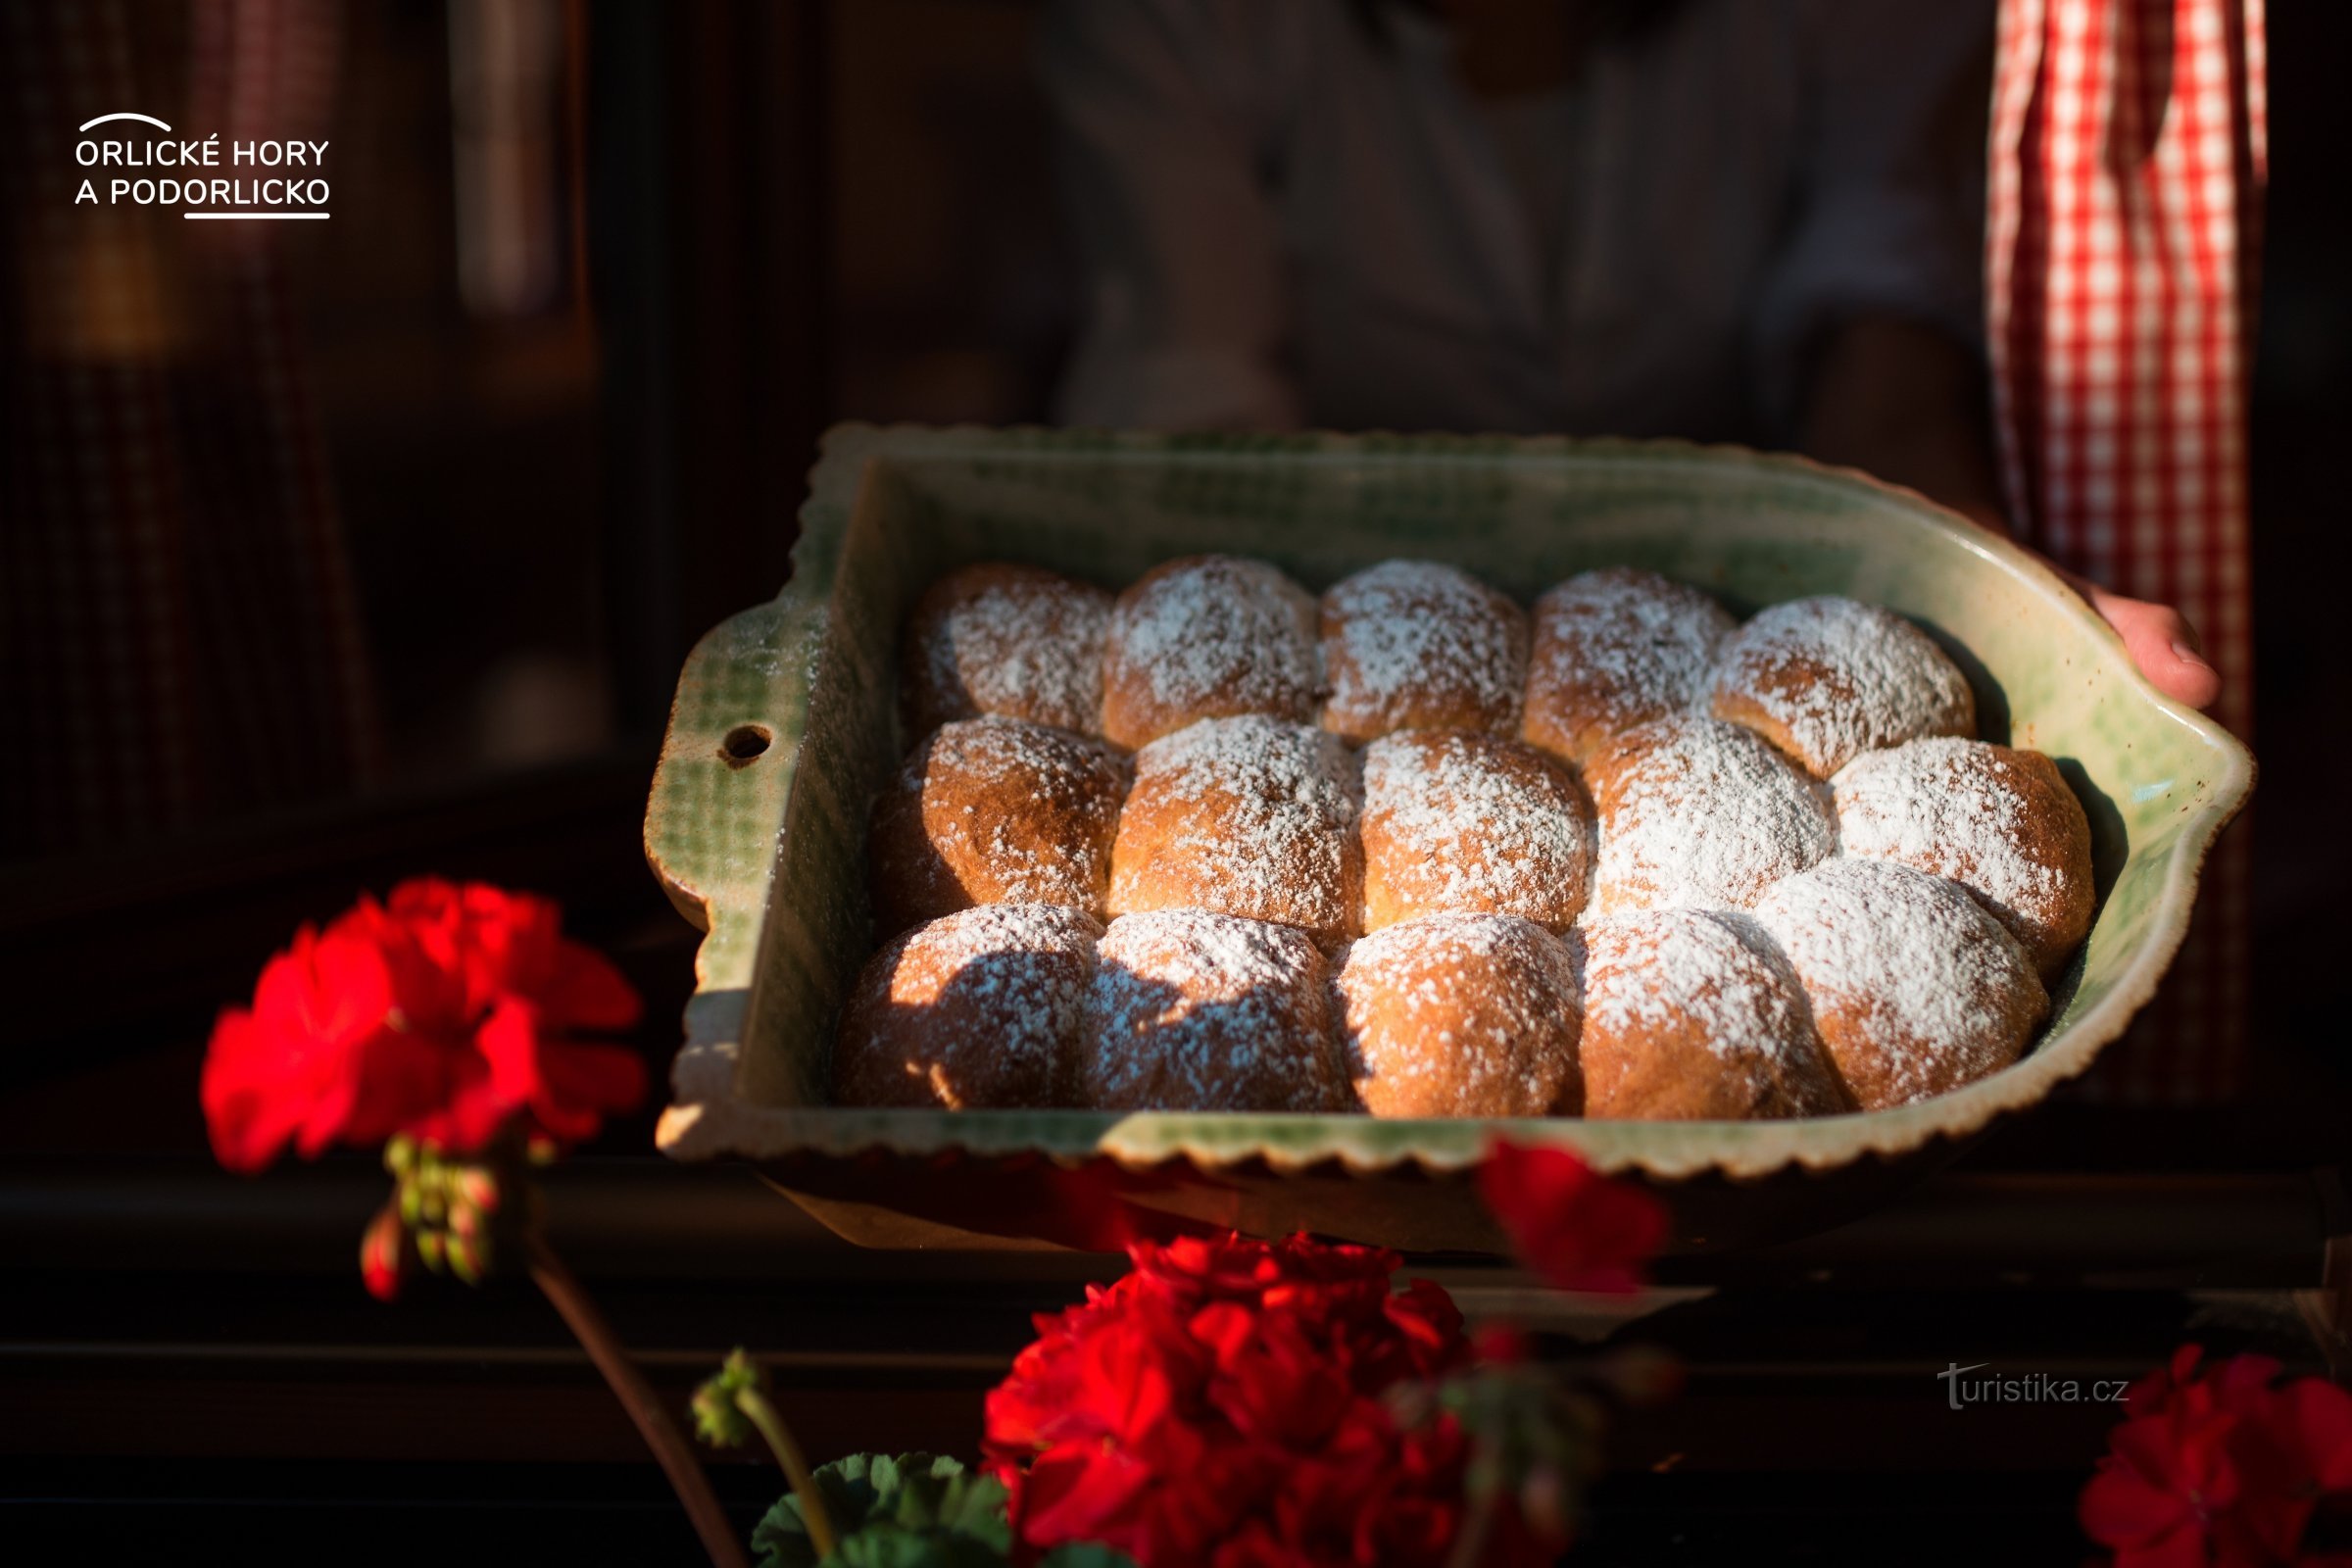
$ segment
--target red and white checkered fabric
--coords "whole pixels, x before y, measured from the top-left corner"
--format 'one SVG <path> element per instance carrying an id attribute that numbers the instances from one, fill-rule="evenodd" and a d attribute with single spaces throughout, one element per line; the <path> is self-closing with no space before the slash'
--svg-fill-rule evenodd
<path id="1" fill-rule="evenodd" d="M 2013 513 L 2026 539 L 2067 567 L 2127 595 L 2177 605 L 2198 629 L 2224 683 L 2214 713 L 2239 736 L 2250 737 L 2252 709 L 2246 431 L 2258 220 L 2267 165 L 2262 0 L 2001 0 L 1992 114 L 1986 301 L 2002 453 Z M 2249 839 L 2241 821 L 2210 858 L 2190 937 L 2157 1000 L 2093 1078 L 2093 1090 L 2131 1102 L 2191 1103 L 2224 1099 L 2236 1089 L 2245 1050 Z"/>

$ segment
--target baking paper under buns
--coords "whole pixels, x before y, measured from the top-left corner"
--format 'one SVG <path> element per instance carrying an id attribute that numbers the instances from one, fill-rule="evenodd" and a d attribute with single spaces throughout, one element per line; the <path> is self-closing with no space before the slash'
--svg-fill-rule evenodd
<path id="1" fill-rule="evenodd" d="M 1564 765 L 1527 746 L 1486 733 L 1422 729 L 1376 740 L 1362 752 L 1363 803 L 1359 833 L 1363 854 L 1363 930 L 1371 932 L 1419 915 L 1443 912 L 1514 914 L 1564 931 L 1587 904 L 1592 860 L 1593 816 L 1582 789 Z"/>
<path id="2" fill-rule="evenodd" d="M 1773 605 L 1747 621 L 1724 646 L 1711 691 L 1714 714 L 1755 729 L 1817 777 L 1827 778 L 1860 754 L 1926 736 L 1971 736 L 1977 727 L 1973 695 L 1962 672 L 1926 634 L 1887 609 L 1828 595 Z"/>
<path id="3" fill-rule="evenodd" d="M 1254 716 L 1206 720 L 1149 744 L 1134 757 L 1134 777 L 1113 847 L 1108 906 L 1117 915 L 1171 908 L 1198 908 L 1298 926 L 1328 945 L 1354 933 L 1361 898 L 1361 853 L 1352 829 L 1357 803 L 1353 761 L 1338 738 L 1316 728 Z"/>
<path id="4" fill-rule="evenodd" d="M 1102 589 L 1038 567 L 993 563 L 965 566 L 936 581 L 920 598 L 906 626 L 901 659 L 902 712 L 911 741 L 950 721 L 999 714 L 1088 734 L 1100 733 L 1103 652 L 1113 596 Z"/>
<path id="5" fill-rule="evenodd" d="M 1580 1004 L 1566 946 L 1540 925 L 1514 916 L 1437 914 L 1396 924 L 1348 945 L 1335 961 L 1334 1006 L 1344 1061 L 1362 1106 L 1374 1115 L 1399 1117 L 1573 1115 L 1579 1110 L 1583 1092 L 1576 1062 Z"/>
<path id="6" fill-rule="evenodd" d="M 1319 698 L 1315 601 L 1282 572 L 1264 562 L 1229 556 L 1199 556 L 1166 563 L 1144 575 L 1117 598 L 1107 634 L 1103 680 L 1102 733 L 1116 745 L 1133 749 L 1205 718 L 1256 713 L 1298 722 L 1312 721 Z"/>
<path id="7" fill-rule="evenodd" d="M 1054 903 L 1102 915 L 1108 882 L 1111 845 L 1125 780 L 1124 762 L 1101 742 L 1048 727 L 994 715 L 945 724 L 916 747 L 874 809 L 868 857 L 877 917 L 886 931 L 985 903 Z"/>
<path id="8" fill-rule="evenodd" d="M 1703 705 L 1718 649 L 1736 622 L 1709 595 L 1642 569 L 1616 567 L 1583 573 L 1548 590 L 1535 605 L 1531 661 L 1522 734 L 1526 742 L 1580 764 L 1605 744 L 1639 725 Z"/>
<path id="9" fill-rule="evenodd" d="M 1068 1103 L 1075 1091 L 1076 1056 L 1085 998 L 1093 976 L 1100 924 L 1084 912 L 1051 906 L 998 905 L 973 908 L 922 925 L 888 944 L 863 966 L 843 1018 L 833 1057 L 833 1099 L 836 1103 L 878 1106 L 1016 1107 Z"/>
<path id="10" fill-rule="evenodd" d="M 1326 590 L 1319 609 L 1323 669 L 1328 688 L 1321 723 L 1344 738 L 1360 743 L 1406 728 L 1456 728 L 1514 733 L 1518 725 L 1528 658 L 1528 617 L 1509 598 L 1456 567 L 1432 562 L 1391 561 L 1356 573 Z"/>
<path id="11" fill-rule="evenodd" d="M 1816 1033 L 1808 1001 L 1795 971 L 1760 925 L 1745 913 L 1727 910 L 1670 909 L 1637 911 L 1591 921 L 1579 931 L 1585 1021 L 1582 1051 L 1588 1117 L 1614 1119 L 1750 1119 L 1824 1114 L 1850 1108 Z"/>
<path id="12" fill-rule="evenodd" d="M 1649 907 L 1748 906 L 1774 882 L 1818 862 L 1836 849 L 1835 822 L 1824 791 L 1753 732 L 1721 720 L 1694 714 L 1661 719 L 1633 730 L 1599 751 L 1585 772 L 1599 822 L 1599 852 L 1592 906 L 1599 914 Z"/>
<path id="13" fill-rule="evenodd" d="M 1957 885 L 1892 861 L 1839 858 L 1775 885 L 1753 911 L 1788 957 L 1810 996 L 1817 1029 L 1844 1084 L 1864 1110 L 1913 1103 L 1961 1087 L 2014 1062 L 2047 1010 L 2047 996 L 2024 951 L 2004 927 Z"/>
<path id="14" fill-rule="evenodd" d="M 2021 941 L 2045 981 L 2061 969 L 2089 930 L 2095 904 L 2089 830 L 2084 811 L 2052 760 L 2042 754 L 1959 738 L 1928 738 L 1857 758 L 1833 780 L 1843 853 L 1854 857 L 1891 860 L 1954 881 L 1969 891 Z"/>
<path id="15" fill-rule="evenodd" d="M 1326 964 L 1314 943 L 1296 929 L 1197 910 L 1168 910 L 1114 919 L 1098 947 L 1098 963 L 1088 994 L 1079 1064 L 1080 1100 L 1101 1110 L 1325 1111 L 1348 1108 L 1350 1101 L 1329 1031 Z"/>

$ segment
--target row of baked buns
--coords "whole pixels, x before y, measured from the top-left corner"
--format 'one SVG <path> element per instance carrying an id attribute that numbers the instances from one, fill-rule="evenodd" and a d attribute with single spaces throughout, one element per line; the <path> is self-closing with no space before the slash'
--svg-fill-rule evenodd
<path id="1" fill-rule="evenodd" d="M 1753 911 L 1671 908 L 1598 917 L 1560 936 L 1517 915 L 1439 913 L 1404 920 L 1326 953 L 1294 927 L 1189 908 L 1097 920 L 1078 909 L 1030 903 L 982 906 L 921 925 L 887 944 L 865 966 L 844 1017 L 833 1061 L 835 1102 L 861 1105 L 1307 1112 L 1361 1110 L 1380 1116 L 1756 1119 L 1894 1106 L 1946 1092 L 2015 1060 L 2044 1013 L 2046 996 L 2016 944 L 1954 884 L 1891 862 L 1836 859 L 1785 881 Z"/>
<path id="2" fill-rule="evenodd" d="M 1741 626 L 1708 594 L 1646 571 L 1620 567 L 1581 573 L 1542 595 L 1532 612 L 1458 567 L 1427 561 L 1388 561 L 1347 577 L 1316 599 L 1269 563 L 1221 555 L 1165 562 L 1117 595 L 1037 567 L 988 563 L 952 571 L 923 594 L 905 630 L 901 687 L 905 721 L 916 738 L 950 721 L 993 713 L 1100 737 L 1128 752 L 1204 719 L 1251 714 L 1321 727 L 1355 745 L 1406 728 L 1460 728 L 1513 736 L 1577 764 L 1631 728 L 1673 712 L 1707 711 L 1756 730 L 1811 774 L 1824 779 L 1860 754 L 1923 735 L 1974 735 L 1976 715 L 1967 680 L 1930 639 L 1887 610 L 1827 596 L 1776 605 Z"/>
<path id="3" fill-rule="evenodd" d="M 1677 1110 L 1657 1072 L 1632 1073 L 1636 1100 L 1612 1090 L 1611 1047 L 1560 1081 L 1592 1084 L 1601 1114 L 1788 1114 L 1938 1094 L 2015 1056 L 2093 912 L 2088 832 L 2081 808 L 2047 757 L 1976 740 L 1968 683 L 1934 642 L 1895 614 L 1843 599 L 1794 600 L 1738 624 L 1707 595 L 1645 572 L 1615 568 L 1572 578 L 1539 599 L 1532 624 L 1512 601 L 1450 566 L 1394 561 L 1353 575 L 1315 601 L 1267 564 L 1212 556 L 1167 564 L 1118 597 L 1024 566 L 968 567 L 934 586 L 907 625 L 902 693 L 917 743 L 875 809 L 870 844 L 874 905 L 886 935 L 921 927 L 876 956 L 862 987 L 920 959 L 920 943 L 973 906 L 1054 906 L 1118 933 L 1146 915 L 1215 915 L 1294 929 L 1323 959 L 1439 941 L 1442 917 L 1502 917 L 1539 930 L 1579 975 L 1650 971 L 1620 956 L 1675 927 L 1690 944 L 1774 956 L 1829 1055 L 1838 1095 L 1719 1093 L 1694 1069 L 1668 1073 L 1710 1110 Z M 894 991 L 903 1086 L 931 1081 L 930 1102 L 1004 1103 L 931 1080 L 962 1029 L 953 1005 L 911 1003 Z M 1521 1058 L 1439 1026 L 1420 1049 L 1461 1056 L 1454 1073 L 1524 1080 L 1520 1114 L 1570 1108 Z M 1138 1099 L 1056 1069 L 1021 1102 L 1210 1107 L 1164 1073 Z M 857 1040 L 870 1005 L 845 1022 L 840 1094 L 889 1102 Z M 1519 1017 L 1475 964 L 1456 976 L 1478 994 L 1436 1004 Z M 1398 1099 L 1352 1070 L 1352 1091 L 1317 1102 L 1397 1114 Z M 1102 1030 L 1071 1023 L 1060 1061 L 1105 1061 Z M 1744 1060 L 1718 1009 L 1685 1042 L 1721 1037 L 1711 1061 Z M 1880 1017 L 1851 1065 L 1838 1054 L 1845 1017 Z M 1720 973 L 1680 975 L 1710 1000 L 1743 993 Z M 1881 967 L 1886 954 L 1925 943 L 1914 962 Z M 1585 1032 L 1610 1005 L 1588 995 Z"/>

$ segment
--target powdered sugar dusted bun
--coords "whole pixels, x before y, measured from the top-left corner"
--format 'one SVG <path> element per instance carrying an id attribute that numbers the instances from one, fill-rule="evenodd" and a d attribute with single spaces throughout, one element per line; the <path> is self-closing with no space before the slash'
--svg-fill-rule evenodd
<path id="1" fill-rule="evenodd" d="M 995 713 L 1089 734 L 1100 733 L 1103 651 L 1112 598 L 1101 588 L 1031 566 L 991 563 L 961 567 L 930 585 L 908 617 L 902 645 L 901 707 L 909 736 L 920 737 L 945 722 Z"/>
<path id="2" fill-rule="evenodd" d="M 1711 690 L 1715 715 L 1746 725 L 1773 742 L 1817 777 L 1826 778 L 1862 753 L 1932 735 L 1972 736 L 1977 728 L 1973 695 L 1963 674 L 1925 633 L 1888 610 L 1837 596 L 1789 601 L 1761 611 L 1725 644 Z"/>
<path id="3" fill-rule="evenodd" d="M 1020 720 L 990 715 L 947 724 L 918 744 L 875 807 L 868 845 L 875 909 L 885 931 L 980 904 L 1052 903 L 1102 914 L 1109 877 L 1110 852 L 1125 781 L 1125 763 L 1099 741 Z"/>
<path id="4" fill-rule="evenodd" d="M 1378 1116 L 1416 1117 L 1530 1116 L 1577 1113 L 1583 1097 L 1576 1055 L 1580 1008 L 1567 948 L 1534 922 L 1507 915 L 1436 914 L 1396 924 L 1348 945 L 1336 959 L 1333 1005 L 1344 1063 L 1364 1108 Z"/>
<path id="5" fill-rule="evenodd" d="M 1312 721 L 1319 695 L 1315 601 L 1280 570 L 1261 561 L 1213 554 L 1163 563 L 1128 587 L 1112 610 L 1104 654 L 1102 731 L 1114 744 L 1133 749 L 1204 718 L 1256 713 L 1301 722 Z"/>
<path id="6" fill-rule="evenodd" d="M 2015 1061 L 2047 1010 L 2047 996 L 2024 951 L 2006 929 L 1962 889 L 1949 882 L 1890 861 L 1840 858 L 1775 885 L 1753 911 L 1786 953 L 1809 994 L 1819 1034 L 1849 1092 L 1865 1110 L 1910 1103 L 1957 1089 Z"/>
<path id="7" fill-rule="evenodd" d="M 1737 623 L 1709 595 L 1643 569 L 1615 567 L 1579 574 L 1547 591 L 1535 605 L 1529 680 L 1522 735 L 1529 743 L 1580 764 L 1609 740 L 1642 723 L 1703 705 L 1717 651 Z"/>
<path id="8" fill-rule="evenodd" d="M 1835 825 L 1825 792 L 1752 732 L 1719 719 L 1690 714 L 1652 721 L 1603 748 L 1587 765 L 1586 776 L 1597 811 L 1599 849 L 1592 906 L 1601 915 L 1641 907 L 1751 906 L 1770 884 L 1812 865 L 1836 850 Z"/>
<path id="9" fill-rule="evenodd" d="M 2083 809 L 2049 757 L 1976 740 L 1936 737 L 1856 757 L 1832 782 L 1843 848 L 1847 855 L 1890 860 L 1954 881 L 1972 893 L 2017 937 L 2045 980 L 2060 970 L 2089 930 L 2095 898 L 2089 830 Z"/>
<path id="10" fill-rule="evenodd" d="M 1296 929 L 1188 908 L 1130 915 L 1112 921 L 1098 947 L 1098 964 L 1087 995 L 1079 1067 L 1080 1102 L 1089 1107 L 1120 1110 L 1315 1111 L 1347 1109 L 1350 1103 L 1329 1029 L 1327 965 L 1312 941 Z"/>
<path id="11" fill-rule="evenodd" d="M 1259 716 L 1205 720 L 1152 743 L 1134 756 L 1135 779 L 1120 818 L 1112 854 L 1108 906 L 1114 915 L 1172 908 L 1207 909 L 1303 928 L 1328 945 L 1354 933 L 1361 898 L 1362 855 L 1352 830 L 1357 802 L 1352 760 L 1338 738 L 1321 730 Z"/>
<path id="12" fill-rule="evenodd" d="M 1094 947 L 1103 928 L 1088 913 L 1048 905 L 995 905 L 967 909 L 914 928 L 883 947 L 862 969 L 844 1016 L 833 1055 L 833 1098 L 836 1103 L 878 1106 L 1022 1107 L 1069 1103 L 1075 1092 L 1076 1059 L 1085 997 L 1096 965 Z"/>
<path id="13" fill-rule="evenodd" d="M 1519 722 L 1529 645 L 1527 615 L 1512 600 L 1460 569 L 1435 562 L 1390 561 L 1350 575 L 1324 593 L 1320 612 L 1323 670 L 1329 690 L 1322 715 L 1323 727 L 1359 743 L 1402 729 L 1442 727 L 1515 732 Z"/>
<path id="14" fill-rule="evenodd" d="M 1586 1115 L 1592 1118 L 1691 1120 L 1774 1118 L 1831 1113 L 1850 1107 L 1822 1049 L 1803 989 L 1788 960 L 1753 917 L 1733 910 L 1666 909 L 1631 912 L 1591 921 L 1581 929 Z"/>
<path id="15" fill-rule="evenodd" d="M 1528 747 L 1493 735 L 1463 730 L 1420 730 L 1378 739 L 1362 752 L 1363 807 L 1358 832 L 1363 854 L 1362 928 L 1369 933 L 1416 916 L 1445 912 L 1515 914 L 1563 931 L 1583 909 L 1590 890 L 1593 818 L 1582 789 L 1564 765 Z"/>

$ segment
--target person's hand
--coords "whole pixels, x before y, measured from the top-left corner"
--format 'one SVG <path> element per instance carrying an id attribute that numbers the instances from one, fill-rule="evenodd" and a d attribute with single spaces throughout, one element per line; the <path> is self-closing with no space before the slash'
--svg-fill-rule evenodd
<path id="1" fill-rule="evenodd" d="M 2122 638 L 2134 664 L 2157 689 L 2174 700 L 2200 710 L 2209 706 L 2220 696 L 2221 674 L 2204 659 L 2196 632 L 2183 615 L 2172 607 L 2123 596 L 2063 569 L 2060 573 Z"/>
<path id="2" fill-rule="evenodd" d="M 1980 411 L 1985 406 L 1982 364 L 1975 353 L 1935 328 L 1900 318 L 1864 314 L 1840 323 L 1819 352 L 1801 445 L 1821 461 L 1851 466 L 1917 490 L 1997 534 L 2011 537 Z M 2113 593 L 2044 559 L 2123 639 L 2134 665 L 2162 694 L 2191 707 L 2206 708 L 2220 696 L 2220 675 L 2203 656 L 2196 633 L 2178 610 Z"/>

